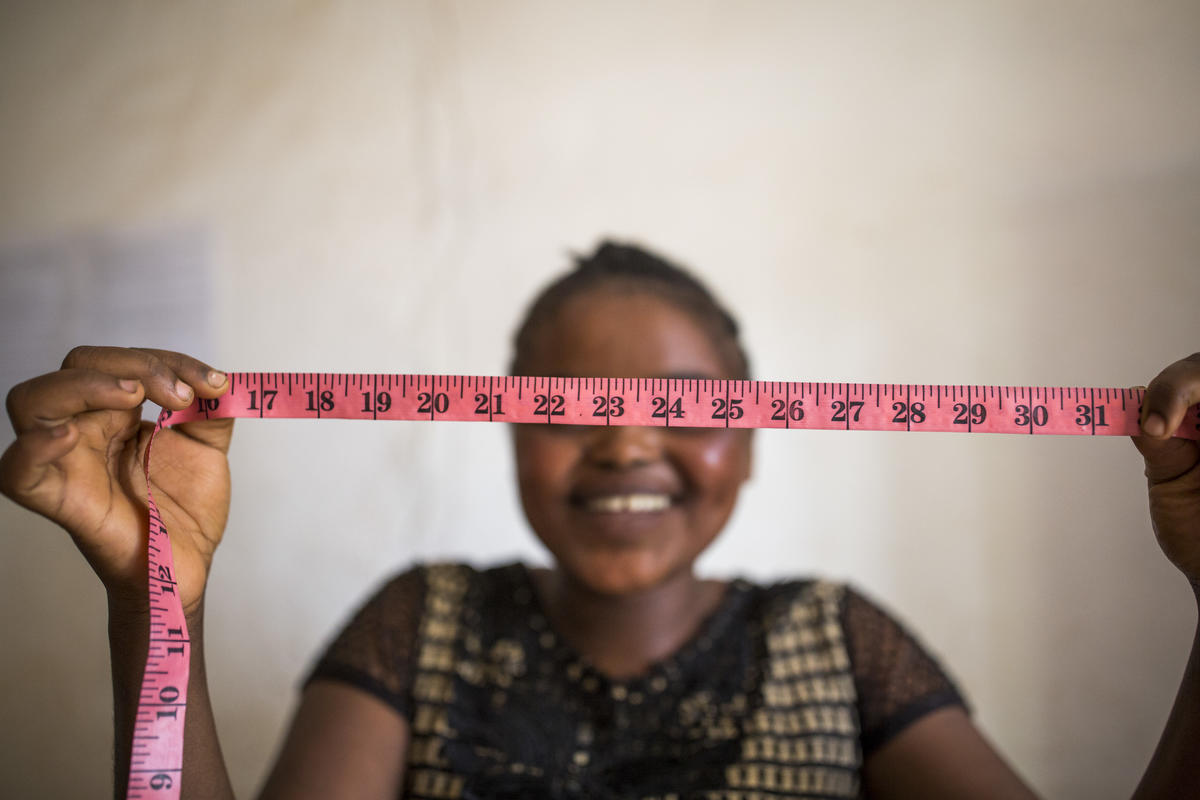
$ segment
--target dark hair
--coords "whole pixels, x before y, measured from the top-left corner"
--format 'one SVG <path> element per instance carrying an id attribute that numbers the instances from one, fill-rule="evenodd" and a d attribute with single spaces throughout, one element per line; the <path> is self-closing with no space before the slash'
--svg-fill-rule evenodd
<path id="1" fill-rule="evenodd" d="M 699 280 L 684 268 L 638 246 L 604 240 L 589 257 L 573 254 L 574 269 L 558 277 L 537 295 L 528 308 L 514 338 L 514 353 L 510 373 L 521 375 L 539 329 L 550 320 L 566 301 L 578 295 L 601 288 L 647 293 L 672 304 L 691 315 L 696 322 L 709 333 L 720 352 L 728 357 L 735 378 L 749 378 L 749 361 L 740 343 L 738 323 Z"/>

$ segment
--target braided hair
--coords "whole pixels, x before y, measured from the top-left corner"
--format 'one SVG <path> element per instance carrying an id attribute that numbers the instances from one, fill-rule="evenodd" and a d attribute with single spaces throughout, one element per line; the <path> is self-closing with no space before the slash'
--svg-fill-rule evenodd
<path id="1" fill-rule="evenodd" d="M 536 296 L 528 308 L 514 338 L 514 353 L 510 369 L 512 375 L 528 374 L 526 364 L 535 347 L 535 338 L 570 298 L 596 290 L 649 294 L 673 305 L 689 314 L 697 324 L 709 334 L 718 351 L 727 358 L 733 376 L 742 379 L 749 378 L 749 361 L 740 343 L 738 323 L 705 286 L 686 269 L 638 246 L 606 240 L 601 242 L 591 255 L 573 255 L 574 268 L 555 279 Z"/>

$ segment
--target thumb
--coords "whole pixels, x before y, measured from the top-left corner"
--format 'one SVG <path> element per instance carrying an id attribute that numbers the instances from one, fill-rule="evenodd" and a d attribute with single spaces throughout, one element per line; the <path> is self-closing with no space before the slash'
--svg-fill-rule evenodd
<path id="1" fill-rule="evenodd" d="M 1131 437 L 1132 442 L 1144 458 L 1146 476 L 1152 485 L 1170 481 L 1182 476 L 1200 464 L 1200 448 L 1195 441 L 1178 438 L 1164 439 L 1142 435 Z"/>
<path id="2" fill-rule="evenodd" d="M 181 434 L 199 442 L 219 450 L 223 453 L 227 453 L 230 445 L 235 420 L 231 418 L 216 420 L 203 420 L 179 424 L 170 428 Z"/>

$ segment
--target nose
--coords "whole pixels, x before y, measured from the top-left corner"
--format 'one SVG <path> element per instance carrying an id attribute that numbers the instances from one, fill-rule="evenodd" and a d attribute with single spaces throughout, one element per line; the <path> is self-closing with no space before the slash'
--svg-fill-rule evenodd
<path id="1" fill-rule="evenodd" d="M 611 469 L 626 469 L 650 463 L 658 459 L 662 451 L 662 433 L 658 428 L 631 426 L 603 426 L 595 428 L 588 442 L 587 457 L 593 464 Z"/>

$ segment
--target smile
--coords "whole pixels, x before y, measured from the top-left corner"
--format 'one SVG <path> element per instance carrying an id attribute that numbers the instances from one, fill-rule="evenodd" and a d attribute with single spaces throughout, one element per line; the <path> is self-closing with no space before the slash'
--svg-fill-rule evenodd
<path id="1" fill-rule="evenodd" d="M 637 493 L 633 494 L 609 495 L 589 498 L 583 504 L 585 511 L 600 513 L 649 513 L 663 511 L 670 507 L 672 501 L 670 495 L 655 493 Z"/>

